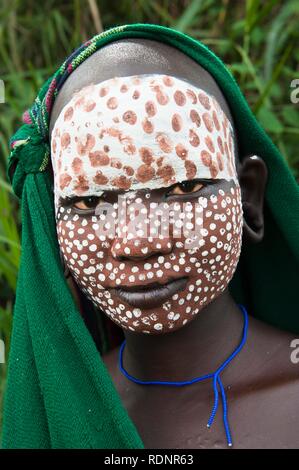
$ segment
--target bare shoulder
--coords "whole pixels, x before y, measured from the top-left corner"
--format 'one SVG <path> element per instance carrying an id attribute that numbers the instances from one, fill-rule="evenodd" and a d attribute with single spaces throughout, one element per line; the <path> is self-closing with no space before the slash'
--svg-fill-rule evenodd
<path id="1" fill-rule="evenodd" d="M 260 370 L 267 375 L 272 376 L 289 378 L 290 380 L 299 378 L 299 362 L 294 360 L 294 346 L 297 342 L 297 347 L 299 347 L 299 334 L 295 334 L 277 328 L 253 317 L 250 317 L 248 330 L 247 347 L 249 354 L 253 360 L 251 366 L 253 370 Z"/>
<path id="2" fill-rule="evenodd" d="M 223 371 L 222 380 L 227 394 L 229 418 L 230 424 L 233 434 L 234 448 L 299 448 L 299 363 L 294 362 L 294 342 L 299 336 L 274 327 L 250 316 L 246 344 L 227 369 Z M 116 388 L 124 404 L 148 446 L 156 444 L 152 424 L 150 417 L 146 414 L 146 410 L 151 409 L 151 416 L 155 416 L 155 407 L 150 405 L 154 399 L 155 395 L 152 391 L 153 398 L 139 399 L 140 392 L 133 383 L 124 379 L 118 367 L 119 346 L 105 354 L 102 358 L 110 374 Z M 167 426 L 188 430 L 192 447 L 203 446 L 207 448 L 226 447 L 223 431 L 221 413 L 217 414 L 214 431 L 204 438 L 205 445 L 200 443 L 204 437 L 199 437 L 199 430 L 206 429 L 207 410 L 212 406 L 213 395 L 206 398 L 206 402 L 202 403 L 204 397 L 198 394 L 198 388 L 194 387 L 195 398 L 190 397 L 190 413 L 188 413 L 188 399 L 184 407 L 184 416 L 180 414 L 178 405 L 174 423 L 167 422 Z M 177 433 L 170 440 L 163 435 L 158 436 L 160 440 L 166 439 L 165 447 L 170 446 L 175 442 L 175 448 L 185 448 L 186 442 L 177 443 Z M 195 414 L 195 401 L 198 401 L 198 410 Z M 140 406 L 140 402 L 147 403 L 146 407 Z M 195 421 L 191 418 L 196 415 Z M 167 403 L 171 401 L 168 396 Z"/>
<path id="3" fill-rule="evenodd" d="M 248 337 L 244 353 L 239 355 L 236 359 L 237 366 L 235 380 L 228 384 L 228 399 L 231 405 L 230 410 L 231 422 L 237 436 L 237 447 L 242 448 L 299 448 L 299 362 L 294 360 L 294 345 L 299 336 L 279 329 L 254 318 L 250 316 L 249 320 Z"/>

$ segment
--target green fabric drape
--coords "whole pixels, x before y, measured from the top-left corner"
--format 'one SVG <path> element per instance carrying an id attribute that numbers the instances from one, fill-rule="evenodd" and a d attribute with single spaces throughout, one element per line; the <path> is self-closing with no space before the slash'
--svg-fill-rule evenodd
<path id="1" fill-rule="evenodd" d="M 70 63 L 64 65 L 49 79 L 41 90 L 22 127 L 12 139 L 12 152 L 9 160 L 8 173 L 15 192 L 21 200 L 22 222 L 22 252 L 17 287 L 8 371 L 7 389 L 5 393 L 2 448 L 144 448 L 143 442 L 123 405 L 92 338 L 83 321 L 62 273 L 55 225 L 53 195 L 49 164 L 49 145 L 47 134 L 51 104 L 57 95 L 58 85 L 63 86 L 66 69 L 70 73 L 87 57 L 107 43 L 124 38 L 146 38 L 161 41 L 179 49 L 205 68 L 215 79 L 229 103 L 237 131 L 241 156 L 256 154 L 263 158 L 267 165 L 269 174 L 265 200 L 265 237 L 261 244 L 243 247 L 239 265 L 231 285 L 233 296 L 245 304 L 251 314 L 277 327 L 299 333 L 299 317 L 297 303 L 297 288 L 299 277 L 299 188 L 282 156 L 256 120 L 235 81 L 222 62 L 206 46 L 186 35 L 169 28 L 147 24 L 131 24 L 113 28 L 98 36 L 77 52 Z"/>

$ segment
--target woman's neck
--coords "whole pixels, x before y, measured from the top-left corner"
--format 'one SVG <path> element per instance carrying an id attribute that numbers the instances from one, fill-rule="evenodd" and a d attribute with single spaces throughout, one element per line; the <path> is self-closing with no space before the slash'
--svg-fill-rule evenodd
<path id="1" fill-rule="evenodd" d="M 178 330 L 167 334 L 153 335 L 138 334 L 127 331 L 124 332 L 126 341 L 126 345 L 123 354 L 123 366 L 129 374 L 141 380 L 179 381 L 188 380 L 206 374 L 214 372 L 220 365 L 233 351 L 238 345 L 242 336 L 244 320 L 242 312 L 227 290 L 223 294 L 202 310 L 190 323 Z"/>

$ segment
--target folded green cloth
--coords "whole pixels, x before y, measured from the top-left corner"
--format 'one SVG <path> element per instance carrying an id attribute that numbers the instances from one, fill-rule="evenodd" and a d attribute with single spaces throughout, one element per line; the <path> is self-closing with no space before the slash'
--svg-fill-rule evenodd
<path id="1" fill-rule="evenodd" d="M 145 448 L 142 440 L 122 403 L 98 350 L 83 320 L 62 272 L 55 224 L 48 130 L 50 113 L 54 100 L 69 74 L 96 50 L 113 41 L 125 38 L 146 38 L 161 41 L 179 49 L 206 69 L 215 79 L 229 103 L 237 131 L 241 155 L 255 154 L 265 159 L 269 172 L 265 205 L 265 238 L 260 244 L 243 247 L 238 268 L 230 286 L 234 298 L 246 306 L 250 314 L 275 326 L 299 333 L 298 299 L 297 292 L 299 276 L 299 188 L 282 156 L 256 120 L 233 78 L 222 62 L 206 46 L 186 35 L 169 28 L 150 24 L 132 24 L 112 28 L 88 41 L 73 53 L 41 89 L 33 105 L 23 116 L 24 124 L 11 139 L 11 154 L 9 159 L 8 174 L 15 192 L 21 200 L 22 226 L 22 251 L 15 303 L 7 386 L 5 397 L 2 444 L 3 448 Z M 107 348 L 107 339 L 103 330 L 102 339 Z"/>

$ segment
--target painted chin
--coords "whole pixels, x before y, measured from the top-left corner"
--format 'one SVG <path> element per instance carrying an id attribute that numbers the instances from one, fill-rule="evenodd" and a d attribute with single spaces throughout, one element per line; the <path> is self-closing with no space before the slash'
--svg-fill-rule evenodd
<path id="1" fill-rule="evenodd" d="M 110 319 L 116 323 L 119 327 L 139 333 L 144 333 L 158 335 L 173 332 L 181 328 L 194 319 L 195 315 L 203 308 L 193 301 L 193 296 L 188 289 L 194 282 L 193 276 L 191 275 L 168 279 L 164 284 L 152 283 L 147 285 L 147 289 L 142 286 L 126 288 L 123 286 L 118 289 L 114 288 L 107 288 L 103 291 L 109 295 L 110 300 L 117 309 L 122 311 L 116 316 L 111 315 L 110 309 L 103 307 L 100 302 L 98 305 L 106 314 Z M 187 296 L 190 297 L 188 302 L 187 311 L 185 300 Z M 192 311 L 192 315 L 187 313 Z M 184 306 L 181 304 L 183 300 Z"/>

